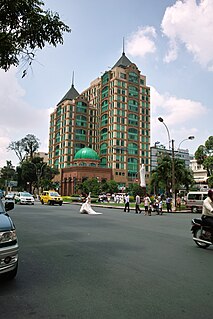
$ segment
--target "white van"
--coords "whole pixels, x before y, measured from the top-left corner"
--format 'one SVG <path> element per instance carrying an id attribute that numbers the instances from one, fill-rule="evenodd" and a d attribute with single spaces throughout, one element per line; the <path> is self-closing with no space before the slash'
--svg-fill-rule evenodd
<path id="1" fill-rule="evenodd" d="M 191 209 L 192 212 L 197 213 L 198 211 L 202 211 L 203 201 L 207 198 L 208 194 L 208 191 L 192 191 L 187 194 L 186 203 L 186 207 L 190 209 Z"/>

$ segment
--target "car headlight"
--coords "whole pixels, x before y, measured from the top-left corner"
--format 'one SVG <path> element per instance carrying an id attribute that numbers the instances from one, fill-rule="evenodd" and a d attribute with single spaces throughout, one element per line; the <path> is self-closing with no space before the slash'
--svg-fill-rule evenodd
<path id="1" fill-rule="evenodd" d="M 0 232 L 0 243 L 3 243 L 12 241 L 17 240 L 17 238 L 16 231 L 14 230 L 12 231 Z"/>

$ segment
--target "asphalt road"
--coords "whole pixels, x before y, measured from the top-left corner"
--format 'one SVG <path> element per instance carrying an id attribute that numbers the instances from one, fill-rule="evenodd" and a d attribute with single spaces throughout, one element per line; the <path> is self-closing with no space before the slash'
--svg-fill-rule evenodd
<path id="1" fill-rule="evenodd" d="M 16 225 L 19 238 L 20 250 L 20 260 L 17 278 L 11 282 L 0 282 L 0 310 L 1 318 L 30 319 L 57 319 L 61 318 L 72 319 L 183 319 L 212 319 L 213 307 L 213 290 L 212 286 L 213 272 L 213 247 L 205 250 L 198 248 L 192 240 L 190 229 L 192 216 L 199 216 L 190 214 L 174 214 L 159 216 L 145 216 L 141 214 L 127 213 L 117 209 L 97 208 L 94 209 L 104 214 L 95 216 L 79 214 L 79 206 L 75 205 L 51 206 L 37 204 L 33 206 L 22 206 L 16 205 L 14 210 L 10 214 Z"/>

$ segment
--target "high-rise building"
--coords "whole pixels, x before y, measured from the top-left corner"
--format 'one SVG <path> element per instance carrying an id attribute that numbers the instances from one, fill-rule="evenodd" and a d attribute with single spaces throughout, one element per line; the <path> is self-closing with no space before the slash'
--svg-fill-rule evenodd
<path id="1" fill-rule="evenodd" d="M 81 148 L 86 147 L 94 149 L 98 154 L 100 158 L 99 166 L 112 169 L 113 179 L 123 185 L 127 185 L 139 178 L 139 170 L 143 162 L 145 166 L 147 177 L 150 170 L 150 88 L 146 83 L 146 76 L 142 75 L 137 66 L 129 60 L 123 52 L 120 58 L 111 69 L 107 71 L 100 77 L 91 82 L 90 86 L 80 94 L 75 88 L 73 82 L 70 89 L 57 105 L 54 111 L 50 116 L 49 151 L 49 164 L 60 169 L 70 167 L 74 165 L 74 156 Z"/>

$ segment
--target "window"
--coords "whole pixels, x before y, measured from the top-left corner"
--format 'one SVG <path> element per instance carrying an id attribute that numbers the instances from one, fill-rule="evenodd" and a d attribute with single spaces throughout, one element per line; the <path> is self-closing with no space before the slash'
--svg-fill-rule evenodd
<path id="1" fill-rule="evenodd" d="M 102 167 L 106 167 L 107 165 L 107 160 L 104 156 L 102 159 L 101 157 L 100 166 Z"/>
<path id="2" fill-rule="evenodd" d="M 138 116 L 135 114 L 129 114 L 128 119 L 128 121 L 129 125 L 138 126 Z"/>
<path id="3" fill-rule="evenodd" d="M 109 115 L 105 114 L 101 117 L 101 126 L 103 126 L 107 125 L 108 121 L 108 116 Z"/>
<path id="4" fill-rule="evenodd" d="M 81 115 L 77 115 L 76 118 L 76 125 L 82 127 L 82 126 L 85 127 L 87 126 L 87 118 L 85 116 Z"/>
<path id="5" fill-rule="evenodd" d="M 126 79 L 126 74 L 122 73 L 120 73 L 120 78 L 125 79 Z"/>
<path id="6" fill-rule="evenodd" d="M 81 101 L 78 101 L 76 105 L 76 112 L 79 113 L 87 113 L 87 104 Z"/>
<path id="7" fill-rule="evenodd" d="M 138 102 L 134 100 L 129 100 L 128 103 L 128 108 L 129 110 L 134 112 L 138 112 Z"/>
<path id="8" fill-rule="evenodd" d="M 129 75 L 129 82 L 136 83 L 138 83 L 138 75 L 134 72 L 130 72 Z"/>
<path id="9" fill-rule="evenodd" d="M 108 110 L 108 100 L 104 100 L 101 105 L 101 111 L 104 112 Z"/>
<path id="10" fill-rule="evenodd" d="M 105 155 L 107 152 L 107 143 L 102 143 L 104 144 L 101 144 L 100 150 L 100 154 L 103 155 Z"/>
<path id="11" fill-rule="evenodd" d="M 137 173 L 138 169 L 138 160 L 135 158 L 128 158 L 128 176 L 133 177 L 135 177 Z"/>
<path id="12" fill-rule="evenodd" d="M 76 129 L 75 136 L 76 140 L 79 140 L 86 141 L 86 131 L 82 129 Z"/>
<path id="13" fill-rule="evenodd" d="M 102 90 L 102 99 L 106 98 L 107 96 L 108 98 L 108 93 L 109 89 L 107 85 L 106 88 L 105 86 Z"/>
<path id="14" fill-rule="evenodd" d="M 133 128 L 129 128 L 128 133 L 128 139 L 131 140 L 138 140 L 138 130 Z"/>
<path id="15" fill-rule="evenodd" d="M 129 96 L 136 97 L 138 97 L 138 89 L 137 88 L 133 86 L 129 86 L 128 92 L 129 90 Z"/>
<path id="16" fill-rule="evenodd" d="M 107 138 L 108 133 L 107 128 L 105 128 L 101 130 L 101 140 L 106 140 Z"/>
<path id="17" fill-rule="evenodd" d="M 128 154 L 133 155 L 138 155 L 138 148 L 137 144 L 133 143 L 129 143 L 128 148 Z"/>
<path id="18" fill-rule="evenodd" d="M 102 77 L 102 85 L 105 85 L 109 80 L 109 73 L 105 73 Z"/>

